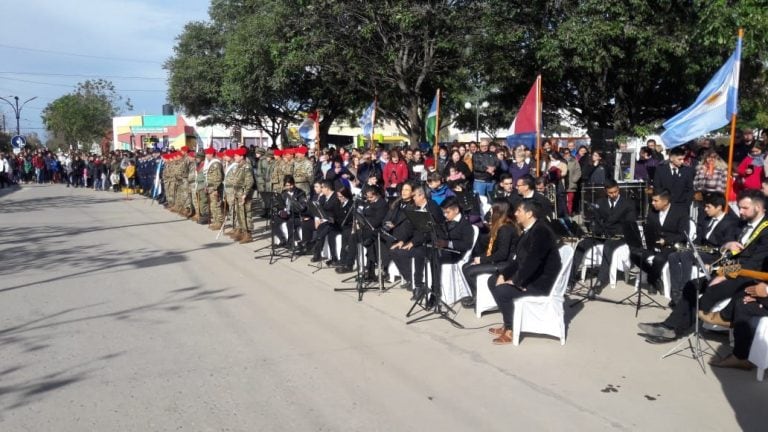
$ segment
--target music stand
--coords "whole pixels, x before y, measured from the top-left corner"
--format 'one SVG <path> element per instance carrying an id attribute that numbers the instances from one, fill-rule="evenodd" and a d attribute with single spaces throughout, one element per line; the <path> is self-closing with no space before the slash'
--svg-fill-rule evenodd
<path id="1" fill-rule="evenodd" d="M 263 233 L 267 231 L 271 231 L 272 216 L 275 214 L 275 203 L 279 203 L 281 199 L 280 193 L 263 191 L 264 192 L 259 192 L 262 201 L 265 207 L 267 214 L 265 225 L 260 233 Z"/>
<path id="2" fill-rule="evenodd" d="M 406 314 L 407 318 L 412 316 L 416 307 L 420 307 L 425 314 L 406 322 L 407 325 L 421 321 L 431 316 L 444 319 L 460 329 L 465 327 L 453 319 L 449 314 L 456 315 L 456 311 L 443 301 L 440 283 L 440 270 L 441 264 L 439 258 L 441 250 L 457 254 L 461 252 L 446 248 L 440 248 L 436 246 L 437 234 L 437 224 L 428 211 L 406 210 L 405 215 L 413 225 L 416 231 L 429 235 L 429 240 L 425 246 L 428 252 L 427 257 L 429 261 L 432 275 L 432 283 L 431 290 L 421 289 L 417 294 L 410 309 Z M 430 293 L 432 295 L 431 302 L 429 297 Z"/>
<path id="3" fill-rule="evenodd" d="M 334 292 L 355 291 L 358 293 L 358 301 L 362 301 L 364 292 L 368 290 L 370 286 L 366 285 L 364 271 L 363 250 L 364 250 L 362 234 L 362 227 L 364 226 L 376 233 L 377 248 L 380 246 L 380 231 L 374 228 L 364 215 L 359 211 L 355 202 L 347 217 L 351 212 L 353 216 L 353 224 L 356 224 L 360 237 L 357 242 L 357 252 L 356 259 L 357 271 L 354 277 L 356 285 L 354 288 L 334 288 Z M 379 275 L 380 286 L 379 291 L 383 290 L 381 283 L 381 268 Z M 379 252 L 379 267 L 380 265 L 380 250 Z"/>
<path id="4" fill-rule="evenodd" d="M 641 308 L 645 306 L 654 306 L 666 309 L 663 305 L 641 290 L 640 281 L 642 277 L 642 270 L 637 276 L 636 285 L 637 283 L 637 291 L 616 302 L 618 304 L 625 304 L 636 307 L 635 317 L 637 317 Z M 643 248 L 642 238 L 636 223 L 625 222 L 623 228 L 624 236 L 630 248 Z M 658 239 L 658 234 L 653 230 L 645 230 L 646 238 L 646 245 L 654 245 Z M 647 300 L 644 304 L 643 299 Z M 631 298 L 636 297 L 634 301 Z"/>
<path id="5" fill-rule="evenodd" d="M 719 356 L 716 351 L 706 339 L 701 338 L 700 322 L 698 314 L 700 293 L 702 288 L 702 278 L 697 278 L 697 289 L 694 313 L 695 317 L 694 328 L 693 333 L 683 340 L 661 357 L 663 359 L 689 349 L 691 350 L 691 358 L 697 361 L 705 375 L 707 370 L 705 369 L 703 357 L 710 352 Z M 711 277 L 702 259 L 691 238 L 689 233 L 685 233 L 686 240 L 694 255 L 695 259 L 695 263 L 700 272 L 704 274 L 707 283 L 711 282 Z M 702 340 L 707 346 L 707 349 L 703 349 L 701 344 Z M 688 347 L 682 347 L 687 341 Z"/>
<path id="6" fill-rule="evenodd" d="M 319 219 L 325 221 L 325 223 L 331 223 L 330 218 L 326 214 L 322 206 L 318 202 L 309 200 L 307 206 L 310 213 L 314 219 Z M 312 272 L 313 274 L 324 268 L 322 258 L 317 265 L 311 263 L 307 265 L 316 269 Z"/>
<path id="7" fill-rule="evenodd" d="M 270 245 L 254 250 L 254 252 L 258 252 L 268 247 L 270 251 L 269 254 L 253 257 L 256 259 L 269 258 L 269 264 L 271 265 L 281 258 L 289 258 L 291 263 L 296 259 L 294 241 L 288 241 L 287 250 L 282 252 L 277 251 L 278 247 L 275 241 L 275 235 L 271 232 L 274 225 L 274 221 L 272 215 L 280 212 L 282 205 L 287 201 L 283 201 L 281 193 L 272 192 L 270 213 L 268 220 L 268 224 L 270 228 Z M 287 197 L 288 209 L 289 216 L 286 222 L 288 230 L 288 240 L 292 238 L 295 230 L 294 203 L 299 203 L 292 197 Z"/>

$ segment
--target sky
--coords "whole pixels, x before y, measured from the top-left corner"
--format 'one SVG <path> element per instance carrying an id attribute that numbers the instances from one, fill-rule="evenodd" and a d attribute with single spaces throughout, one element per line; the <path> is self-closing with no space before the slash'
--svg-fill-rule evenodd
<path id="1" fill-rule="evenodd" d="M 40 117 L 43 109 L 54 100 L 73 91 L 78 83 L 90 79 L 104 78 L 112 82 L 118 94 L 131 100 L 134 109 L 124 114 L 161 114 L 167 91 L 167 74 L 161 65 L 172 55 L 176 37 L 182 32 L 185 24 L 191 21 L 207 21 L 210 0 L 69 0 L 61 2 L 48 0 L 0 0 L 0 33 L 0 96 L 13 101 L 13 96 L 19 96 L 20 103 L 32 97 L 38 97 L 21 108 L 20 125 L 22 136 L 34 131 L 45 140 L 46 134 Z M 0 111 L 6 115 L 6 128 L 15 133 L 15 116 L 11 107 L 0 99 Z"/>

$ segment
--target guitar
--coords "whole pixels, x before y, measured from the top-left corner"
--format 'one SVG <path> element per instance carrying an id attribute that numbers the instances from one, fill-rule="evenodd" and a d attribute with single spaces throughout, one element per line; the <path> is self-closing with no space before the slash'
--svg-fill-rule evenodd
<path id="1" fill-rule="evenodd" d="M 768 272 L 763 272 L 751 270 L 743 269 L 740 264 L 733 262 L 726 263 L 717 269 L 717 274 L 720 276 L 724 276 L 732 279 L 741 276 L 759 280 L 764 282 L 768 282 Z"/>

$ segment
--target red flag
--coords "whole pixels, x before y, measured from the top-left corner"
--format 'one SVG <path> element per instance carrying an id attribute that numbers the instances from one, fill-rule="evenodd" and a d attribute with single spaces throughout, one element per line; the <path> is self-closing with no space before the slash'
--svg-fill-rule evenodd
<path id="1" fill-rule="evenodd" d="M 509 134 L 511 135 L 531 133 L 539 133 L 541 125 L 541 75 L 539 75 L 523 102 L 520 109 L 510 127 Z"/>

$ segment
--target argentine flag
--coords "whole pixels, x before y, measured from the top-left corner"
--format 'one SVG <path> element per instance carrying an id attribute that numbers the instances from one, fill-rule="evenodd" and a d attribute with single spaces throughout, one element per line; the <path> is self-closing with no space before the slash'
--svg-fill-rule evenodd
<path id="1" fill-rule="evenodd" d="M 726 125 L 731 121 L 731 116 L 737 113 L 739 75 L 742 40 L 739 36 L 735 51 L 725 64 L 721 67 L 699 95 L 693 105 L 666 121 L 663 125 L 665 130 L 661 135 L 661 139 L 667 148 L 676 147 Z"/>
<path id="2" fill-rule="evenodd" d="M 298 133 L 305 143 L 314 144 L 316 137 L 316 121 L 318 120 L 318 116 L 317 112 L 310 112 L 304 120 L 300 125 L 298 129 Z"/>
<path id="3" fill-rule="evenodd" d="M 359 120 L 359 124 L 363 132 L 362 135 L 366 138 L 370 138 L 373 131 L 375 120 L 376 102 L 374 101 L 363 113 Z"/>

